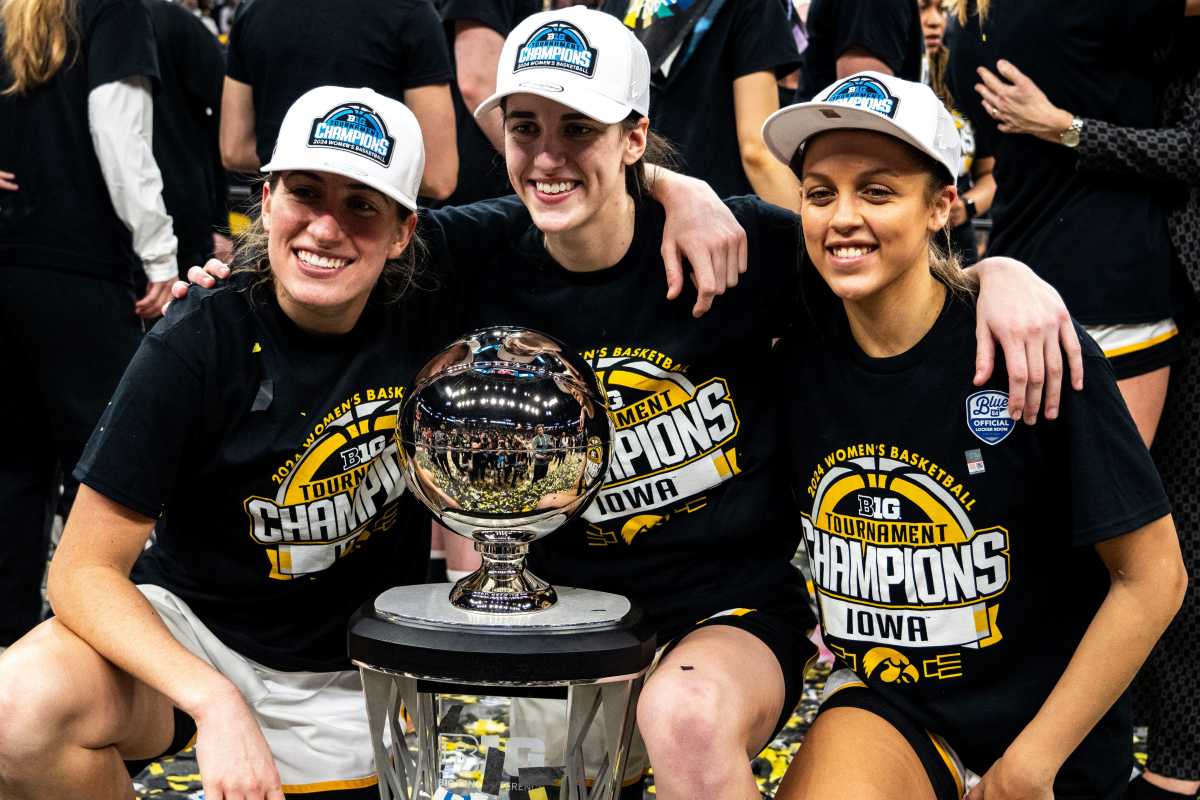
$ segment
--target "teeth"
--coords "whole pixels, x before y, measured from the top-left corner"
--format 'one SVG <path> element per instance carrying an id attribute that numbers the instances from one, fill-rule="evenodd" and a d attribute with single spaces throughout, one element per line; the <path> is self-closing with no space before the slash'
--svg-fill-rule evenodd
<path id="1" fill-rule="evenodd" d="M 575 181 L 551 182 L 536 181 L 535 183 L 538 191 L 548 194 L 558 194 L 572 189 L 575 185 Z"/>
<path id="2" fill-rule="evenodd" d="M 335 258 L 327 258 L 311 252 L 302 250 L 296 250 L 297 258 L 306 264 L 323 269 L 335 270 L 343 267 L 350 262 L 348 259 Z"/>
<path id="3" fill-rule="evenodd" d="M 839 247 L 833 249 L 833 254 L 839 258 L 851 258 L 860 257 L 865 255 L 873 250 L 873 248 L 861 247 Z"/>

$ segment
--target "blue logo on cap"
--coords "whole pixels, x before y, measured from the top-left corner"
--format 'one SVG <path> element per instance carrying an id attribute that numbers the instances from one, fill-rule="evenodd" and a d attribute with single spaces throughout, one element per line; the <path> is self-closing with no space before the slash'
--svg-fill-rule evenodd
<path id="1" fill-rule="evenodd" d="M 968 396 L 966 400 L 966 416 L 968 429 L 978 438 L 986 444 L 993 445 L 1000 443 L 1015 429 L 1015 422 L 1008 414 L 1008 394 L 995 390 L 984 390 Z"/>
<path id="2" fill-rule="evenodd" d="M 591 78 L 594 74 L 597 51 L 589 45 L 583 33 L 571 23 L 558 21 L 539 27 L 518 50 L 514 72 L 534 68 L 547 68 L 562 69 Z"/>
<path id="3" fill-rule="evenodd" d="M 876 79 L 864 76 L 858 76 L 847 80 L 835 88 L 823 102 L 844 104 L 893 118 L 900 101 L 891 94 L 883 83 Z"/>
<path id="4" fill-rule="evenodd" d="M 369 107 L 355 103 L 346 103 L 335 108 L 322 117 L 314 120 L 308 147 L 323 147 L 344 150 L 366 157 L 386 167 L 390 163 L 395 141 L 388 133 L 381 117 Z"/>

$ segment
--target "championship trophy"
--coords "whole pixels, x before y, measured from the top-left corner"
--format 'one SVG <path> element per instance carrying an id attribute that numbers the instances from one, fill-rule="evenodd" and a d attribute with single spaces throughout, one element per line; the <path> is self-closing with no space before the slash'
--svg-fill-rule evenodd
<path id="1" fill-rule="evenodd" d="M 588 589 L 551 586 L 525 569 L 529 545 L 564 525 L 583 510 L 599 490 L 606 474 L 613 432 L 602 390 L 591 368 L 567 345 L 535 330 L 499 326 L 466 334 L 435 355 L 416 376 L 395 428 L 407 487 L 450 532 L 472 539 L 483 560 L 480 568 L 455 584 L 402 585 L 386 591 L 351 619 L 349 656 L 361 668 L 382 799 L 455 797 L 439 786 L 439 718 L 432 698 L 447 692 L 566 698 L 562 761 L 524 765 L 514 759 L 516 748 L 505 750 L 503 768 L 488 769 L 482 792 L 485 797 L 519 796 L 501 788 L 496 775 L 507 775 L 510 786 L 555 783 L 560 799 L 615 799 L 620 790 L 637 697 L 655 650 L 655 635 L 644 626 L 641 612 L 622 596 Z M 584 735 L 596 720 L 603 726 L 606 755 L 600 767 L 587 772 L 583 752 Z M 403 707 L 418 734 L 416 755 L 404 747 L 405 735 L 397 723 Z"/>

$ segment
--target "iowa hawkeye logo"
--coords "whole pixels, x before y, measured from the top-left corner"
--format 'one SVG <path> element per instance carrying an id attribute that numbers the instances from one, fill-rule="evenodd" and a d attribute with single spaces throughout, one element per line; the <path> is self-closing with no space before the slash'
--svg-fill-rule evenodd
<path id="1" fill-rule="evenodd" d="M 975 528 L 967 514 L 975 502 L 968 490 L 953 476 L 916 452 L 884 444 L 866 444 L 840 449 L 828 455 L 815 471 L 808 490 L 813 499 L 811 514 L 801 515 L 825 632 L 849 649 L 854 641 L 897 647 L 944 648 L 979 648 L 994 644 L 1002 639 L 997 623 L 1000 601 L 1010 579 L 1008 532 L 1002 527 Z M 897 674 L 912 679 L 907 670 Z"/>
<path id="2" fill-rule="evenodd" d="M 402 392 L 397 386 L 384 390 L 367 392 L 367 401 L 358 393 L 334 409 L 315 427 L 307 445 L 284 475 L 274 498 L 250 497 L 243 504 L 250 521 L 250 537 L 265 549 L 271 565 L 270 578 L 286 580 L 327 570 L 373 533 L 390 527 L 396 515 L 396 501 L 405 490 L 393 435 Z"/>
<path id="3" fill-rule="evenodd" d="M 655 362 L 639 355 L 620 357 L 621 348 L 614 349 L 618 356 L 593 358 L 592 365 L 606 390 L 615 430 L 610 465 L 604 489 L 583 514 L 589 522 L 600 523 L 630 516 L 622 526 L 621 538 L 629 544 L 638 533 L 655 527 L 678 502 L 718 485 L 739 473 L 734 442 L 741 423 L 725 380 L 716 377 L 696 385 L 681 372 L 673 372 L 661 365 L 671 362 L 655 352 Z"/>

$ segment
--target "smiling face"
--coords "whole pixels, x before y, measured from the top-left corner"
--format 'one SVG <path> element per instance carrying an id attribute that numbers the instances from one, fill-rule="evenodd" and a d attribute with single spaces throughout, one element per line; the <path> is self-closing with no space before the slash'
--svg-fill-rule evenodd
<path id="1" fill-rule="evenodd" d="M 952 185 L 931 192 L 931 171 L 916 150 L 894 137 L 869 131 L 839 130 L 816 135 L 806 146 L 801 167 L 801 216 L 807 254 L 832 291 L 847 302 L 871 302 L 896 285 L 929 276 L 929 239 L 946 224 L 956 192 Z"/>
<path id="2" fill-rule="evenodd" d="M 505 154 L 510 180 L 515 191 L 530 212 L 536 226 L 546 234 L 574 233 L 588 226 L 603 232 L 616 204 L 610 201 L 626 195 L 625 168 L 634 164 L 641 158 L 646 146 L 648 122 L 644 117 L 631 131 L 618 124 L 603 124 L 561 104 L 532 94 L 513 94 L 505 100 Z"/>
<path id="3" fill-rule="evenodd" d="M 400 257 L 411 238 L 417 220 L 414 213 L 402 221 L 398 204 L 383 194 L 352 179 L 330 173 L 297 171 L 283 173 L 272 189 L 269 182 L 263 186 L 262 223 L 268 234 L 268 253 L 277 300 L 285 313 L 303 329 L 334 334 L 348 331 L 354 326 L 387 261 Z"/>

